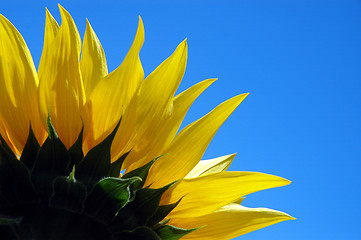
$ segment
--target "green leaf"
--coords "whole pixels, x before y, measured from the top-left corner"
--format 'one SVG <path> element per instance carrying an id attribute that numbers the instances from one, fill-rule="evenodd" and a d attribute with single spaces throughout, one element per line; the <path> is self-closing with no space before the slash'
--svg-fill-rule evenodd
<path id="1" fill-rule="evenodd" d="M 104 221 L 106 223 L 110 222 L 115 216 L 121 208 L 122 208 L 127 204 L 129 200 L 130 194 L 129 186 L 134 183 L 141 180 L 140 178 L 136 177 L 125 179 L 113 178 L 109 177 L 103 179 L 96 184 L 92 191 L 89 195 L 85 203 L 85 212 L 89 215 L 95 217 L 96 219 Z"/>
<path id="2" fill-rule="evenodd" d="M 53 194 L 50 199 L 49 206 L 65 209 L 71 212 L 78 213 L 82 213 L 84 206 L 84 201 L 86 197 L 87 193 L 86 188 L 81 182 L 75 180 L 70 177 L 61 176 L 56 178 L 53 183 Z"/>
<path id="3" fill-rule="evenodd" d="M 160 200 L 163 194 L 172 184 L 168 185 L 158 189 L 143 188 L 136 191 L 135 197 L 133 201 L 129 203 L 123 208 L 119 212 L 117 216 L 114 219 L 109 229 L 124 229 L 129 230 L 133 229 L 137 227 L 146 225 L 148 220 L 152 217 L 158 208 Z"/>
<path id="4" fill-rule="evenodd" d="M 122 178 L 128 178 L 136 176 L 140 176 L 139 177 L 144 180 L 140 182 L 136 185 L 134 185 L 134 188 L 137 189 L 143 187 L 144 184 L 148 174 L 150 168 L 159 157 L 157 157 L 148 163 L 143 166 L 123 175 Z"/>
<path id="5" fill-rule="evenodd" d="M 36 160 L 38 152 L 39 152 L 40 146 L 37 140 L 31 127 L 30 125 L 29 129 L 29 133 L 26 144 L 25 145 L 20 158 L 20 162 L 21 160 L 30 171 L 31 171 Z"/>
<path id="6" fill-rule="evenodd" d="M 160 227 L 154 230 L 160 237 L 161 239 L 172 240 L 177 240 L 184 236 L 185 235 L 192 232 L 197 229 L 186 229 L 180 228 L 170 225 L 163 225 L 165 226 L 160 226 Z"/>
<path id="7" fill-rule="evenodd" d="M 183 199 L 181 198 L 175 203 L 167 205 L 163 205 L 159 206 L 159 207 L 153 216 L 148 220 L 147 225 L 147 226 L 151 227 L 156 224 L 163 220 L 180 202 Z"/>
<path id="8" fill-rule="evenodd" d="M 110 135 L 106 137 L 103 141 L 89 151 L 85 157 L 84 160 L 79 163 L 76 167 L 76 178 L 82 182 L 86 185 L 88 190 L 91 190 L 94 185 L 101 179 L 105 177 L 109 176 L 111 160 L 111 145 L 116 133 L 120 123 L 120 120 Z"/>
<path id="9" fill-rule="evenodd" d="M 12 156 L 4 146 L 5 145 L 0 145 L 0 194 L 2 203 L 0 207 L 2 208 L 6 205 L 10 206 L 18 204 L 31 203 L 37 201 L 36 195 L 33 187 L 31 183 L 30 178 L 29 172 L 23 163 Z"/>
<path id="10" fill-rule="evenodd" d="M 65 146 L 58 137 L 53 126 L 50 121 L 50 118 L 48 118 L 48 124 L 49 132 L 48 137 L 40 149 L 32 171 L 32 179 L 35 187 L 39 192 L 42 195 L 46 198 L 50 197 L 52 193 L 52 184 L 55 178 L 59 176 L 67 176 L 70 172 L 69 168 L 70 160 L 70 156 Z"/>
<path id="11" fill-rule="evenodd" d="M 82 146 L 83 140 L 82 142 L 83 136 L 83 127 L 84 129 L 83 125 L 82 128 L 75 143 L 70 147 L 68 151 L 70 155 L 71 163 L 71 165 L 75 165 L 82 161 L 84 158 L 84 156 Z"/>
<path id="12" fill-rule="evenodd" d="M 122 155 L 119 159 L 112 163 L 111 163 L 109 175 L 111 177 L 119 177 L 121 169 L 121 167 L 125 159 L 128 155 L 130 152 L 130 151 Z"/>
<path id="13" fill-rule="evenodd" d="M 134 230 L 130 231 L 123 231 L 113 234 L 113 239 L 118 240 L 161 240 L 161 238 L 151 229 L 147 227 L 142 226 L 142 227 L 135 228 Z"/>

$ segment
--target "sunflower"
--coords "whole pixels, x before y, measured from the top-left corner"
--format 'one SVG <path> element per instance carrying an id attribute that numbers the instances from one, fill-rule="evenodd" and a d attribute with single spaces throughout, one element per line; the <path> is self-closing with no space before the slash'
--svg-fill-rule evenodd
<path id="1" fill-rule="evenodd" d="M 178 131 L 185 115 L 194 101 L 215 79 L 205 80 L 178 94 L 176 92 L 185 71 L 187 58 L 187 40 L 179 44 L 172 55 L 162 63 L 145 79 L 139 55 L 144 39 L 143 23 L 140 18 L 134 42 L 121 65 L 109 74 L 104 51 L 89 22 L 82 42 L 76 26 L 70 14 L 59 5 L 62 20 L 61 27 L 47 10 L 43 51 L 37 72 L 25 42 L 19 32 L 4 16 L 0 15 L 0 128 L 1 139 L 0 150 L 0 235 L 7 239 L 192 239 L 229 239 L 275 223 L 293 218 L 285 213 L 265 208 L 247 208 L 240 205 L 246 195 L 257 191 L 289 184 L 288 180 L 276 176 L 254 172 L 226 172 L 236 154 L 208 160 L 201 159 L 208 145 L 218 129 L 248 94 L 242 94 L 225 101 L 205 116 Z"/>

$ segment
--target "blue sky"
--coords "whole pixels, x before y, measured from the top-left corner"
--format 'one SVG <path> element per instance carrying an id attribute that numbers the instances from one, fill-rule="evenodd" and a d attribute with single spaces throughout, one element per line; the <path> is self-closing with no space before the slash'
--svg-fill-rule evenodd
<path id="1" fill-rule="evenodd" d="M 130 46 L 137 27 L 138 15 L 142 17 L 145 27 L 146 39 L 141 52 L 141 58 L 146 75 L 170 55 L 178 44 L 187 36 L 189 47 L 188 67 L 180 91 L 204 79 L 215 77 L 220 78 L 194 104 L 185 120 L 185 124 L 197 119 L 228 98 L 241 93 L 250 92 L 249 96 L 219 130 L 205 155 L 204 159 L 239 152 L 230 170 L 257 171 L 283 176 L 293 181 L 291 185 L 249 195 L 243 203 L 249 207 L 267 207 L 284 211 L 296 217 L 296 221 L 284 222 L 249 234 L 236 239 L 298 240 L 311 239 L 343 239 L 356 240 L 361 239 L 361 209 L 359 205 L 361 198 L 361 1 L 353 0 L 258 0 L 218 1 L 185 0 L 178 3 L 174 1 L 109 1 L 60 0 L 56 1 L 23 1 L 1 2 L 0 13 L 7 17 L 25 37 L 37 67 L 42 48 L 46 6 L 60 22 L 57 2 L 61 4 L 72 14 L 81 34 L 85 31 L 85 18 L 88 18 L 103 45 L 110 70 L 116 68 L 121 62 Z"/>

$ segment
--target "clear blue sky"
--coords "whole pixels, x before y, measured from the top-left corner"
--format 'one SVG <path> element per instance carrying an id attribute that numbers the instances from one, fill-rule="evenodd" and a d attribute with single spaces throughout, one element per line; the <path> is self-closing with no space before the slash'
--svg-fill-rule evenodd
<path id="1" fill-rule="evenodd" d="M 361 84 L 361 0 L 272 0 L 204 1 L 198 0 L 168 1 L 134 1 L 106 0 L 97 1 L 71 0 L 58 1 L 71 13 L 82 36 L 85 29 L 85 18 L 89 19 L 104 47 L 110 71 L 119 65 L 131 44 L 137 27 L 138 15 L 142 16 L 145 25 L 146 39 L 140 56 L 147 75 L 169 55 L 184 38 L 188 37 L 189 51 L 188 67 L 180 89 L 184 89 L 206 78 L 219 77 L 218 81 L 205 92 L 192 107 L 185 121 L 187 123 L 195 120 L 209 111 L 219 103 L 239 93 L 250 92 L 249 96 L 226 122 L 217 134 L 204 155 L 208 158 L 239 152 L 230 170 L 258 171 L 282 176 L 294 181 L 291 185 L 250 195 L 243 203 L 249 207 L 267 207 L 284 211 L 296 217 L 296 221 L 285 222 L 249 234 L 236 239 L 299 240 L 339 239 L 356 240 L 361 239 Z M 0 10 L 22 33 L 31 51 L 36 65 L 39 61 L 42 48 L 46 6 L 60 22 L 56 1 L 15 1 L 0 2 Z"/>

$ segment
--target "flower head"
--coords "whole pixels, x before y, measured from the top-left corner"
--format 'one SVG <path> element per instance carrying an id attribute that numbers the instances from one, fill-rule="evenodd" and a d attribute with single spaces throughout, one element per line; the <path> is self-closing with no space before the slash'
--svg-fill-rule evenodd
<path id="1" fill-rule="evenodd" d="M 217 130 L 248 94 L 242 94 L 225 101 L 205 116 L 185 127 L 178 133 L 182 121 L 193 102 L 216 79 L 209 79 L 199 83 L 176 96 L 176 92 L 185 71 L 187 59 L 187 40 L 179 44 L 172 55 L 162 63 L 145 79 L 139 55 L 144 39 L 143 23 L 140 17 L 134 42 L 121 65 L 109 74 L 104 51 L 89 22 L 82 42 L 76 26 L 70 14 L 60 6 L 62 22 L 60 26 L 47 10 L 46 17 L 44 45 L 39 67 L 36 73 L 31 55 L 21 35 L 7 19 L 0 14 L 0 130 L 1 137 L 0 154 L 0 213 L 6 221 L 5 234 L 14 234 L 42 239 L 61 234 L 62 239 L 176 239 L 229 239 L 281 221 L 292 219 L 289 215 L 278 211 L 262 208 L 247 208 L 240 205 L 245 195 L 261 190 L 290 184 L 288 180 L 267 174 L 252 172 L 226 172 L 235 154 L 201 161 L 202 156 Z M 61 223 L 64 233 L 54 227 L 54 223 Z M 70 232 L 76 228 L 78 233 Z"/>

